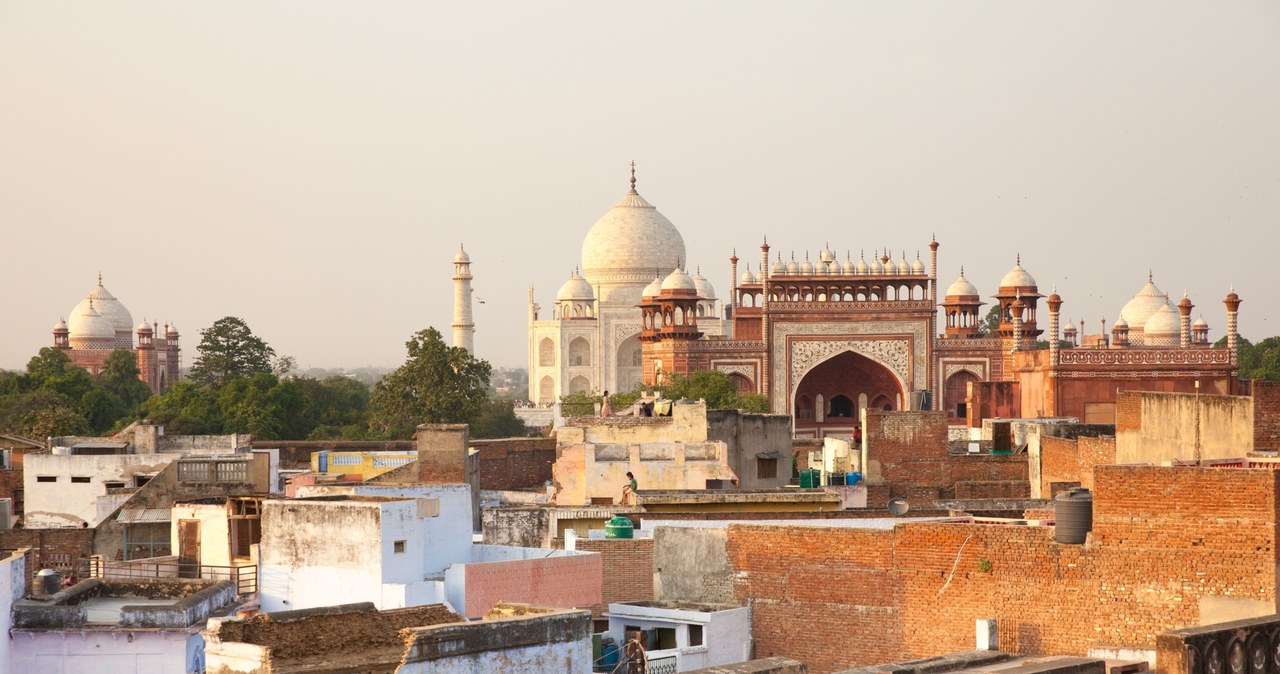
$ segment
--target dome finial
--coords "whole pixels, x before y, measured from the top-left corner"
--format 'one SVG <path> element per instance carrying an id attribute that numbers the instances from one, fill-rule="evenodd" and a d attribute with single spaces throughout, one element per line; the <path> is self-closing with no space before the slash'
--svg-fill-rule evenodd
<path id="1" fill-rule="evenodd" d="M 962 265 L 960 269 L 960 275 L 963 279 L 965 273 L 964 270 L 964 266 Z"/>
<path id="2" fill-rule="evenodd" d="M 636 194 L 636 186 L 635 163 L 633 159 L 630 164 L 630 191 L 632 194 Z"/>
<path id="3" fill-rule="evenodd" d="M 1020 266 L 1020 252 L 1016 254 L 1016 266 Z"/>
<path id="4" fill-rule="evenodd" d="M 101 271 L 99 271 L 98 276 L 98 285 L 100 288 L 103 284 L 102 275 Z"/>

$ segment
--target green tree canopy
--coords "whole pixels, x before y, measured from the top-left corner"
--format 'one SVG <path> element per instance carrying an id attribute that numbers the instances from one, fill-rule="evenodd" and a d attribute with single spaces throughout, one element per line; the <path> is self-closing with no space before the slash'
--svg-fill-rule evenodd
<path id="1" fill-rule="evenodd" d="M 197 348 L 198 355 L 190 373 L 190 378 L 198 383 L 213 386 L 220 386 L 233 378 L 250 376 L 262 373 L 271 373 L 275 352 L 265 341 L 253 334 L 245 322 L 240 318 L 229 316 L 218 320 L 209 328 L 201 330 L 201 341 Z"/>
<path id="2" fill-rule="evenodd" d="M 999 304 L 993 304 L 979 324 L 979 334 L 986 336 L 991 336 L 995 334 L 999 328 L 1001 321 L 1001 313 Z"/>
<path id="3" fill-rule="evenodd" d="M 1273 336 L 1265 339 L 1255 344 L 1242 337 L 1238 337 L 1237 352 L 1240 380 L 1258 379 L 1280 380 L 1280 336 Z M 1218 339 L 1215 345 L 1219 347 L 1226 347 L 1226 337 Z"/>
<path id="4" fill-rule="evenodd" d="M 491 368 L 488 362 L 474 358 L 466 349 L 446 345 L 439 331 L 428 328 L 417 333 L 406 343 L 408 358 L 403 365 L 376 384 L 371 395 L 369 428 L 372 433 L 379 437 L 401 438 L 410 436 L 420 423 L 471 423 L 478 418 L 485 404 Z"/>

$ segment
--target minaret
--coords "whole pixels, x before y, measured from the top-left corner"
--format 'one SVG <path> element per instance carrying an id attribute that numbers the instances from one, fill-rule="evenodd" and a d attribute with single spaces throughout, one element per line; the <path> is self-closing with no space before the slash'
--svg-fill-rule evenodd
<path id="1" fill-rule="evenodd" d="M 1050 323 L 1049 327 L 1050 337 L 1049 343 L 1050 363 L 1053 366 L 1058 366 L 1060 357 L 1059 326 L 1060 308 L 1063 302 L 1061 298 L 1056 291 L 1056 283 L 1055 283 L 1051 294 L 1047 299 L 1047 305 L 1050 311 Z"/>
<path id="2" fill-rule="evenodd" d="M 1228 294 L 1224 300 L 1227 310 L 1227 346 L 1230 352 L 1230 357 L 1233 364 L 1238 362 L 1238 308 L 1242 301 L 1231 286 Z"/>
<path id="3" fill-rule="evenodd" d="M 1180 337 L 1179 344 L 1180 348 L 1190 348 L 1192 336 L 1191 325 L 1191 312 L 1194 306 L 1188 297 L 1184 288 L 1184 296 L 1177 305 L 1180 315 Z"/>
<path id="4" fill-rule="evenodd" d="M 470 354 L 474 355 L 473 337 L 475 331 L 472 313 L 471 295 L 472 295 L 471 283 L 470 258 L 460 244 L 460 249 L 454 259 L 455 271 L 453 276 L 454 286 L 453 346 L 466 349 Z"/>

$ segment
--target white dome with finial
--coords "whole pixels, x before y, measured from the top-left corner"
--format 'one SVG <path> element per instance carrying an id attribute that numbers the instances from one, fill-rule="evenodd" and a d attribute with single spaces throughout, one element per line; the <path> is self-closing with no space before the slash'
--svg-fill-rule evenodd
<path id="1" fill-rule="evenodd" d="M 91 304 L 96 315 L 106 320 L 112 327 L 114 343 L 113 348 L 133 348 L 132 337 L 133 326 L 131 314 L 103 285 L 101 274 L 99 274 L 98 284 L 72 311 L 68 319 L 68 325 L 73 326 L 79 322 L 82 327 L 89 324 L 83 321 L 78 321 L 77 317 L 83 317 L 87 312 Z M 75 330 L 72 326 L 72 337 L 74 337 Z"/>
<path id="2" fill-rule="evenodd" d="M 781 257 L 780 253 L 779 253 L 776 260 L 771 267 L 771 275 L 773 276 L 786 275 L 786 266 Z"/>
<path id="3" fill-rule="evenodd" d="M 70 333 L 69 339 L 73 348 L 96 349 L 107 349 L 114 348 L 116 333 L 115 329 L 111 322 L 96 310 L 93 300 L 87 300 L 88 304 L 82 309 L 77 306 L 78 311 L 69 320 L 67 326 Z"/>
<path id="4" fill-rule="evenodd" d="M 978 296 L 979 292 L 977 288 L 971 282 L 966 279 L 962 270 L 960 275 L 948 288 L 945 294 L 946 297 Z"/>
<path id="5" fill-rule="evenodd" d="M 55 331 L 60 331 L 67 330 L 67 324 L 65 319 L 60 318 L 58 322 L 53 329 Z"/>
<path id="6" fill-rule="evenodd" d="M 1180 337 L 1180 316 L 1178 312 L 1172 305 L 1166 304 L 1147 319 L 1143 327 L 1143 344 L 1147 346 L 1171 346 L 1176 345 Z"/>
<path id="7" fill-rule="evenodd" d="M 692 277 L 698 296 L 704 299 L 709 300 L 716 299 L 714 288 L 705 277 L 702 276 L 699 268 Z"/>
<path id="8" fill-rule="evenodd" d="M 1011 287 L 1033 287 L 1037 286 L 1035 279 L 1020 266 L 1020 254 L 1015 265 L 1000 281 L 1000 288 Z"/>
<path id="9" fill-rule="evenodd" d="M 810 261 L 807 252 L 806 252 L 804 261 L 800 263 L 800 273 L 806 275 L 815 273 L 814 266 Z"/>
<path id="10" fill-rule="evenodd" d="M 1129 324 L 1123 317 L 1119 317 L 1113 324 L 1113 329 L 1129 329 Z"/>
<path id="11" fill-rule="evenodd" d="M 556 301 L 592 301 L 595 299 L 593 290 L 590 284 L 575 270 L 569 278 L 559 289 L 556 296 Z"/>
<path id="12" fill-rule="evenodd" d="M 795 259 L 793 252 L 790 261 L 786 265 L 787 274 L 792 275 L 796 275 L 799 273 L 800 269 L 799 265 Z"/>
<path id="13" fill-rule="evenodd" d="M 466 250 L 460 246 L 459 252 L 455 256 L 453 262 L 457 264 L 466 263 L 470 263 L 471 261 L 468 254 L 464 251 Z"/>
<path id="14" fill-rule="evenodd" d="M 855 273 L 859 275 L 866 275 L 871 273 L 871 268 L 866 262 L 864 253 L 860 253 L 860 258 L 855 267 Z"/>
<path id="15" fill-rule="evenodd" d="M 635 295 L 634 301 L 655 270 L 685 263 L 686 257 L 684 241 L 676 227 L 652 205 L 638 195 L 633 162 L 630 191 L 595 223 L 584 238 L 582 246 L 582 275 L 590 285 L 611 289 L 617 285 L 618 294 L 610 293 L 610 300 L 627 301 L 629 295 Z"/>
<path id="16" fill-rule="evenodd" d="M 1169 303 L 1168 295 L 1154 284 L 1152 275 L 1149 271 L 1148 282 L 1121 308 L 1120 317 L 1125 319 L 1132 329 L 1140 329 L 1146 333 L 1146 324 L 1148 320 Z"/>
<path id="17" fill-rule="evenodd" d="M 847 252 L 845 263 L 844 261 L 841 272 L 845 275 L 852 275 L 856 273 L 856 268 L 851 258 L 851 253 Z"/>
<path id="18" fill-rule="evenodd" d="M 750 284 L 755 283 L 755 279 L 753 275 L 750 271 L 750 267 L 748 263 L 746 266 L 744 271 L 741 275 L 739 281 L 740 284 Z"/>
<path id="19" fill-rule="evenodd" d="M 917 257 L 911 265 L 911 273 L 914 274 L 921 275 L 926 273 L 925 265 L 924 265 L 917 252 Z"/>
<path id="20" fill-rule="evenodd" d="M 642 293 L 642 298 L 655 298 L 661 294 L 662 286 L 662 278 L 656 274 L 654 279 L 645 287 Z"/>
<path id="21" fill-rule="evenodd" d="M 1207 329 L 1209 326 L 1201 314 L 1193 323 L 1193 327 Z"/>
<path id="22" fill-rule="evenodd" d="M 661 286 L 662 290 L 691 290 L 696 292 L 697 288 L 695 283 L 691 276 L 678 267 L 677 267 L 663 280 Z"/>

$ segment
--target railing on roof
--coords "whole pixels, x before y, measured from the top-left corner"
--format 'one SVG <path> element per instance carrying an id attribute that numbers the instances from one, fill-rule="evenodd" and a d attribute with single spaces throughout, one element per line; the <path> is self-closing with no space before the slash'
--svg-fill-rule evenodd
<path id="1" fill-rule="evenodd" d="M 108 560 L 100 555 L 95 555 L 83 562 L 80 572 L 81 578 L 122 579 L 170 578 L 216 580 L 230 580 L 236 584 L 238 595 L 249 595 L 257 592 L 257 565 L 233 566 L 206 565 L 181 561 L 176 555 L 124 561 Z"/>

